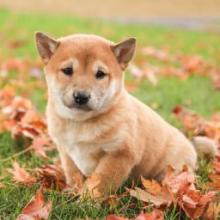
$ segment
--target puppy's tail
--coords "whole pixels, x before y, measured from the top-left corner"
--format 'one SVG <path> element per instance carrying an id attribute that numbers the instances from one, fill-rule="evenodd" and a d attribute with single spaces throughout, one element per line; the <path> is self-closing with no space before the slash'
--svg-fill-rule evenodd
<path id="1" fill-rule="evenodd" d="M 209 156 L 214 157 L 218 154 L 218 148 L 216 143 L 211 139 L 207 137 L 203 136 L 197 136 L 192 139 L 192 142 L 196 150 L 199 155 L 204 155 L 204 154 Z"/>

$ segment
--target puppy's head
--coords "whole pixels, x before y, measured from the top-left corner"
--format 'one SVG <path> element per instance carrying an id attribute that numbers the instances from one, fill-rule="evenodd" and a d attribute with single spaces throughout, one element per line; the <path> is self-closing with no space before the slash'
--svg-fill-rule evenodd
<path id="1" fill-rule="evenodd" d="M 62 117 L 82 121 L 80 120 L 85 120 L 108 109 L 120 93 L 123 87 L 123 71 L 127 66 L 129 62 L 132 58 L 135 50 L 135 38 L 130 38 L 120 43 L 115 44 L 103 38 L 92 35 L 73 35 L 55 40 L 42 33 L 38 32 L 36 35 L 36 42 L 38 51 L 45 65 L 45 71 L 49 94 L 49 98 L 53 102 L 56 112 Z"/>

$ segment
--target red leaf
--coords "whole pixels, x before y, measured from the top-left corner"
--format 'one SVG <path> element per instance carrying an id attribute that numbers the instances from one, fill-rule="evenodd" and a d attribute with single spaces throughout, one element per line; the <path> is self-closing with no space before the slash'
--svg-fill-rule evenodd
<path id="1" fill-rule="evenodd" d="M 106 218 L 106 220 L 128 220 L 128 218 L 121 217 L 114 215 L 108 215 Z"/>
<path id="2" fill-rule="evenodd" d="M 32 145 L 30 146 L 38 156 L 40 156 L 44 158 L 47 158 L 47 156 L 45 152 L 46 151 L 51 148 L 47 147 L 50 146 L 50 143 L 48 139 L 46 138 L 45 138 L 38 137 L 34 139 Z"/>
<path id="3" fill-rule="evenodd" d="M 190 173 L 186 170 L 182 172 L 178 173 L 180 174 L 175 174 L 174 170 L 170 170 L 165 177 L 163 181 L 163 185 L 167 186 L 170 190 L 172 193 L 176 193 L 186 188 L 186 187 L 191 189 L 195 188 L 193 184 L 194 184 L 195 179 L 194 175 Z M 171 167 L 170 169 L 172 169 Z"/>
<path id="4" fill-rule="evenodd" d="M 202 216 L 204 213 L 209 203 L 214 200 L 215 196 L 215 192 L 209 192 L 205 194 L 203 194 L 198 190 L 196 190 L 194 183 L 195 179 L 193 174 L 189 173 L 185 167 L 183 171 L 178 174 L 174 174 L 174 170 L 169 171 L 169 173 L 168 173 L 163 181 L 163 185 L 167 186 L 169 191 L 173 193 L 175 197 L 175 199 L 178 204 L 185 212 L 187 216 L 191 219 L 196 219 Z"/>
<path id="5" fill-rule="evenodd" d="M 164 219 L 164 215 L 163 212 L 157 209 L 154 209 L 152 212 L 148 213 L 143 213 L 139 215 L 134 219 L 136 220 L 162 220 Z"/>
<path id="6" fill-rule="evenodd" d="M 211 181 L 209 184 L 210 187 L 216 190 L 220 190 L 220 175 L 216 174 L 210 174 L 209 177 Z"/>
<path id="7" fill-rule="evenodd" d="M 13 169 L 8 169 L 8 170 L 13 176 L 13 180 L 18 183 L 20 183 L 26 185 L 31 185 L 35 183 L 36 183 L 36 178 L 30 175 L 24 168 L 20 167 L 20 166 L 15 160 L 12 165 L 13 167 Z"/>
<path id="8" fill-rule="evenodd" d="M 182 112 L 183 108 L 181 105 L 177 105 L 173 108 L 172 113 L 173 113 L 177 115 L 181 112 Z"/>
<path id="9" fill-rule="evenodd" d="M 46 165 L 41 168 L 39 168 L 37 169 L 39 176 L 39 178 L 41 182 L 44 187 L 49 188 L 53 187 L 59 190 L 62 190 L 66 188 L 67 186 L 65 182 L 65 178 L 63 173 L 60 167 L 59 167 L 55 165 Z"/>
<path id="10" fill-rule="evenodd" d="M 172 196 L 164 187 L 164 189 L 160 194 L 156 195 L 154 195 L 145 191 L 140 188 L 136 187 L 135 190 L 130 190 L 130 195 L 138 199 L 139 200 L 146 202 L 150 202 L 154 204 L 157 207 L 161 207 L 159 206 L 165 205 L 169 206 L 172 202 Z"/>
<path id="11" fill-rule="evenodd" d="M 190 219 L 196 219 L 202 216 L 206 209 L 209 203 L 214 200 L 215 194 L 214 192 L 208 192 L 208 193 L 203 195 L 200 191 L 196 190 L 190 190 L 187 192 L 185 192 L 186 194 L 185 193 L 181 199 L 180 197 L 178 203 L 180 206 L 185 212 Z"/>
<path id="12" fill-rule="evenodd" d="M 215 160 L 213 162 L 213 167 L 216 173 L 220 174 L 220 156 L 216 156 Z"/>
<path id="13" fill-rule="evenodd" d="M 162 190 L 162 188 L 160 184 L 154 180 L 149 180 L 142 177 L 141 176 L 141 180 L 142 184 L 147 192 L 152 193 L 150 194 L 156 195 L 160 194 Z"/>
<path id="14" fill-rule="evenodd" d="M 21 214 L 17 217 L 17 220 L 29 220 L 27 219 L 34 220 L 42 219 L 44 220 L 48 219 L 52 206 L 52 202 L 50 201 L 46 203 L 45 202 L 44 197 L 42 191 L 42 189 L 39 189 L 36 193 L 36 194 L 30 201 L 23 209 Z"/>

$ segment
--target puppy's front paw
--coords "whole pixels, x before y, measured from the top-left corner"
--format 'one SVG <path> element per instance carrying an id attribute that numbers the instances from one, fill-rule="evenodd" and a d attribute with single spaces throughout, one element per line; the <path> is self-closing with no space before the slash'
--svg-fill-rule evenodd
<path id="1" fill-rule="evenodd" d="M 83 187 L 83 183 L 84 179 L 82 175 L 78 173 L 73 174 L 75 175 L 67 176 L 66 178 L 66 182 L 69 187 L 77 194 L 80 192 Z"/>
<path id="2" fill-rule="evenodd" d="M 95 200 L 100 198 L 104 196 L 104 191 L 102 187 L 101 178 L 98 174 L 94 174 L 86 180 L 82 189 L 81 194 L 82 198 L 84 198 L 88 197 Z"/>

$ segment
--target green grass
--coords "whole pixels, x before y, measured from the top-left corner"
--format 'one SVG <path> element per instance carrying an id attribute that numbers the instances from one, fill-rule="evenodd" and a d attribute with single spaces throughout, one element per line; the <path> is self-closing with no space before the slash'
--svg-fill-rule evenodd
<path id="1" fill-rule="evenodd" d="M 44 31 L 56 37 L 79 32 L 96 34 L 101 35 L 115 41 L 118 41 L 129 36 L 136 36 L 138 43 L 138 52 L 141 47 L 150 45 L 161 48 L 166 48 L 173 53 L 198 54 L 212 64 L 218 64 L 220 48 L 219 34 L 190 31 L 186 31 L 178 29 L 155 27 L 149 27 L 142 25 L 125 25 L 91 19 L 82 19 L 63 15 L 57 16 L 49 16 L 45 14 L 13 14 L 3 8 L 0 12 L 0 38 L 1 42 L 0 51 L 0 60 L 12 57 L 31 59 L 36 59 L 37 55 L 34 42 L 34 31 Z M 154 108 L 165 118 L 172 123 L 179 126 L 175 118 L 171 115 L 171 111 L 174 106 L 178 104 L 182 104 L 204 116 L 208 117 L 214 112 L 220 110 L 220 92 L 214 90 L 209 78 L 195 75 L 184 81 L 174 78 L 162 78 L 156 88 L 145 80 L 134 93 L 135 96 Z M 84 218 L 88 216 L 92 218 L 103 218 L 109 213 L 123 214 L 131 217 L 138 213 L 143 205 L 140 201 L 135 208 L 128 207 L 132 198 L 124 198 L 118 206 L 114 207 L 110 207 L 86 201 L 81 203 L 76 199 L 64 193 L 60 193 L 52 190 L 46 193 L 47 198 L 53 201 L 53 211 L 49 219 L 63 219 Z M 7 175 L 6 169 L 10 167 L 12 160 L 5 162 L 0 162 L 0 176 L 7 176 L 3 181 L 7 187 L 0 189 L 0 219 L 15 219 L 23 207 L 35 193 L 36 189 L 40 186 L 36 185 L 30 188 L 15 185 Z M 16 142 L 10 138 L 10 134 L 6 133 L 0 135 L 0 159 L 9 157 L 23 149 L 22 142 Z M 37 167 L 44 162 L 31 154 L 23 154 L 16 159 L 27 168 Z M 45 107 L 45 90 L 33 90 L 30 95 L 39 110 L 43 111 Z M 207 163 L 201 161 L 199 171 L 201 181 L 207 181 Z M 166 211 L 166 219 L 172 220 L 177 219 L 180 213 L 176 208 Z M 24 41 L 24 46 L 13 49 L 8 48 L 8 43 L 17 40 Z"/>

